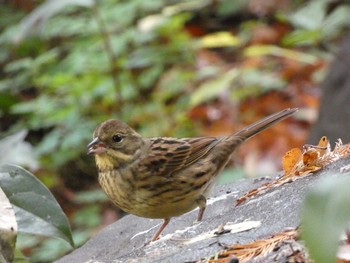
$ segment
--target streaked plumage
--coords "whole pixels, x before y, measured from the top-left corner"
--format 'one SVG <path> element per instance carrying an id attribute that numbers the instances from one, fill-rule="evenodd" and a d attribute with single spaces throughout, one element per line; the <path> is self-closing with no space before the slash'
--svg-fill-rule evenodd
<path id="1" fill-rule="evenodd" d="M 156 240 L 161 232 L 172 217 L 181 215 L 198 207 L 201 208 L 197 219 L 201 221 L 205 206 L 206 199 L 216 177 L 227 163 L 231 154 L 237 146 L 250 137 L 293 114 L 298 109 L 287 109 L 263 119 L 232 135 L 221 137 L 169 138 L 162 137 L 150 138 L 143 138 L 126 124 L 118 120 L 109 120 L 100 124 L 96 129 L 93 136 L 93 141 L 88 145 L 90 154 L 95 154 L 96 162 L 99 174 L 99 181 L 103 189 L 112 201 L 124 211 L 141 217 L 154 218 L 164 218 L 164 223 L 151 240 Z"/>

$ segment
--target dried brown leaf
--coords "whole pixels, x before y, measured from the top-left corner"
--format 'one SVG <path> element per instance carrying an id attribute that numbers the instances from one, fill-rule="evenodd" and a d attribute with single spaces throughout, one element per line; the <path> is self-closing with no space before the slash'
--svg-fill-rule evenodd
<path id="1" fill-rule="evenodd" d="M 339 139 L 333 151 L 331 151 L 330 144 L 326 136 L 323 136 L 320 140 L 317 146 L 313 145 L 303 145 L 303 153 L 299 148 L 294 148 L 288 151 L 284 156 L 282 161 L 284 173 L 283 176 L 278 178 L 272 182 L 265 184 L 258 188 L 251 190 L 236 200 L 236 205 L 239 205 L 248 199 L 265 192 L 268 190 L 296 180 L 301 177 L 311 174 L 340 159 L 350 155 L 350 144 L 343 145 Z"/>
<path id="2" fill-rule="evenodd" d="M 292 230 L 288 230 L 274 235 L 265 239 L 259 240 L 246 244 L 235 244 L 220 252 L 214 256 L 213 256 L 206 262 L 215 263 L 222 263 L 226 262 L 230 259 L 235 257 L 238 258 L 240 263 L 246 262 L 255 257 L 264 256 L 271 252 L 282 242 L 288 240 L 296 240 L 298 236 L 298 231 L 294 229 Z"/>
<path id="3" fill-rule="evenodd" d="M 289 176 L 293 171 L 295 166 L 300 160 L 302 156 L 302 153 L 300 149 L 298 148 L 294 148 L 290 150 L 284 155 L 282 162 L 284 172 L 284 176 Z"/>

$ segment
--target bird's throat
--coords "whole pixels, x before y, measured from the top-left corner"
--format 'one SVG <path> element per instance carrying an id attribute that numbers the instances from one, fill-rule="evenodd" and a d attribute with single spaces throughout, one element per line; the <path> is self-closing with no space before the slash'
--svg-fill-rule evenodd
<path id="1" fill-rule="evenodd" d="M 107 154 L 107 152 L 99 154 L 96 155 L 96 164 L 98 168 L 99 171 L 104 171 L 102 172 L 109 171 L 119 168 L 131 162 L 133 158 L 133 156 L 132 155 L 128 155 L 120 152 L 114 151 L 109 151 Z"/>
<path id="2" fill-rule="evenodd" d="M 115 161 L 112 160 L 114 159 L 110 157 L 106 154 L 99 154 L 95 156 L 96 162 L 96 163 L 98 170 L 103 172 L 113 170 L 116 165 Z"/>

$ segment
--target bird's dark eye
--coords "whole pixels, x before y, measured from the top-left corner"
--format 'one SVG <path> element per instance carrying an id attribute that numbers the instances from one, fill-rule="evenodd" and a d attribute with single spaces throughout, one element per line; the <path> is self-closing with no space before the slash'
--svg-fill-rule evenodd
<path id="1" fill-rule="evenodd" d="M 112 138 L 114 142 L 121 142 L 123 138 L 120 134 L 117 134 L 112 137 Z"/>

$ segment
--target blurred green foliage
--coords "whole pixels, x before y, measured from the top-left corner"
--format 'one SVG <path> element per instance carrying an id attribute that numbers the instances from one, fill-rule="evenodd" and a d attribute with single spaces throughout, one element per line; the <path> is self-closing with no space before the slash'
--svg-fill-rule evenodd
<path id="1" fill-rule="evenodd" d="M 3 67 L 0 84 L 0 116 L 15 115 L 16 125 L 11 125 L 12 130 L 24 128 L 36 131 L 43 131 L 43 137 L 35 142 L 37 154 L 42 158 L 42 165 L 51 169 L 58 168 L 82 154 L 96 124 L 110 117 L 122 119 L 138 129 L 145 136 L 160 134 L 170 136 L 188 136 L 196 134 L 195 124 L 189 120 L 187 113 L 193 106 L 216 98 L 224 90 L 234 90 L 231 99 L 238 100 L 257 93 L 286 86 L 286 82 L 268 70 L 264 71 L 246 69 L 223 72 L 213 66 L 196 68 L 195 53 L 198 48 L 197 42 L 187 34 L 184 28 L 187 21 L 193 16 L 193 12 L 209 5 L 210 1 L 190 1 L 178 2 L 173 6 L 170 1 L 160 0 L 149 2 L 139 0 L 125 1 L 106 0 L 100 1 L 85 0 L 83 1 L 64 1 L 45 5 L 18 24 L 24 14 L 15 10 L 8 11 L 9 7 L 2 7 L 0 25 L 3 29 L 0 38 L 1 49 L 0 62 Z M 343 5 L 327 16 L 326 1 L 312 1 L 290 15 L 279 13 L 277 17 L 292 24 L 296 29 L 285 36 L 282 42 L 288 44 L 316 43 L 307 38 L 313 37 L 312 31 L 319 31 L 317 41 L 334 37 L 342 28 L 350 23 L 345 15 L 350 6 Z M 247 56 L 267 54 L 303 58 L 306 63 L 314 61 L 312 56 L 270 46 L 256 46 L 242 51 Z M 234 14 L 246 6 L 239 1 L 231 6 L 228 1 L 222 1 L 213 12 L 223 17 Z M 300 31 L 309 32 L 299 42 L 295 37 Z M 199 84 L 199 89 L 193 93 L 192 84 Z M 240 47 L 248 40 L 242 34 Z M 243 26 L 241 31 L 247 33 L 247 27 Z M 250 22 L 251 28 L 255 24 Z"/>
<path id="2" fill-rule="evenodd" d="M 43 26 L 40 38 L 32 38 L 17 45 L 11 44 L 13 27 L 6 29 L 0 37 L 7 54 L 15 54 L 1 59 L 4 66 L 4 77 L 0 83 L 1 94 L 8 93 L 15 95 L 26 93 L 28 97 L 11 105 L 10 113 L 20 117 L 19 122 L 12 128 L 26 127 L 33 130 L 45 129 L 44 138 L 38 142 L 36 149 L 38 154 L 43 157 L 43 165 L 58 167 L 75 158 L 84 151 L 84 147 L 97 123 L 111 117 L 120 118 L 132 124 L 137 124 L 140 131 L 147 135 L 158 133 L 163 134 L 178 133 L 182 135 L 191 133 L 191 125 L 186 120 L 183 109 L 187 106 L 185 84 L 194 78 L 193 67 L 193 53 L 190 39 L 182 29 L 189 16 L 185 14 L 179 14 L 169 18 L 164 17 L 155 28 L 149 31 L 140 31 L 137 20 L 140 16 L 155 13 L 165 4 L 155 0 L 151 6 L 141 1 L 122 1 L 117 4 L 113 1 L 103 1 L 96 7 L 106 28 L 99 28 L 93 11 L 84 9 L 70 8 L 61 14 L 53 17 Z M 111 55 L 104 47 L 104 41 L 109 42 L 114 59 L 112 69 L 109 60 Z M 169 120 L 176 120 L 180 128 L 176 133 L 176 128 Z M 162 86 L 155 85 L 167 72 L 169 77 L 162 79 Z M 180 98 L 170 104 L 168 100 L 176 96 Z M 116 81 L 111 76 L 111 72 L 115 73 Z M 107 36 L 102 32 L 107 32 Z"/>
<path id="3" fill-rule="evenodd" d="M 107 118 L 119 118 L 138 126 L 139 130 L 145 135 L 160 134 L 176 134 L 180 136 L 194 134 L 193 126 L 184 114 L 189 100 L 185 85 L 195 77 L 194 68 L 193 42 L 183 30 L 183 26 L 190 15 L 186 13 L 180 13 L 170 17 L 160 16 L 156 25 L 149 30 L 140 30 L 139 18 L 156 13 L 165 5 L 165 1 L 152 1 L 152 5 L 142 1 L 99 1 L 98 5 L 89 9 L 75 6 L 68 6 L 60 13 L 48 19 L 40 29 L 40 35 L 34 35 L 16 44 L 13 42 L 23 30 L 27 33 L 30 28 L 23 28 L 27 24 L 17 25 L 25 15 L 19 11 L 0 8 L 2 32 L 0 36 L 1 53 L 0 62 L 3 66 L 0 83 L 0 112 L 4 124 L 10 119 L 15 119 L 16 123 L 11 123 L 9 133 L 24 127 L 39 134 L 43 133 L 43 138 L 29 137 L 35 146 L 35 155 L 39 156 L 41 167 L 48 170 L 54 171 L 85 153 L 85 146 L 89 140 L 96 125 Z M 76 202 L 86 204 L 83 208 L 71 218 L 74 242 L 78 245 L 83 244 L 101 222 L 101 206 L 95 199 L 102 195 L 85 193 L 85 197 L 76 196 Z M 33 247 L 30 260 L 34 262 L 50 262 L 70 249 L 63 241 L 20 235 L 18 240 L 19 248 Z M 106 41 L 112 50 L 106 50 Z"/>
<path id="4" fill-rule="evenodd" d="M 303 6 L 289 16 L 288 20 L 296 29 L 285 37 L 281 43 L 287 46 L 304 45 L 310 45 L 327 42 L 339 36 L 345 28 L 350 26 L 350 18 L 349 20 L 350 7 L 347 3 L 339 6 L 330 13 L 329 6 L 330 2 L 325 0 L 314 0 L 308 2 Z"/>
<path id="5" fill-rule="evenodd" d="M 349 174 L 331 174 L 328 178 L 324 178 L 310 189 L 306 197 L 302 211 L 302 223 L 301 228 L 302 238 L 306 244 L 313 260 L 317 263 L 324 263 L 337 262 L 344 259 L 340 257 L 337 261 L 338 256 L 337 251 L 342 251 L 338 248 L 341 244 L 340 240 L 343 233 L 349 229 L 350 210 L 349 206 L 350 198 L 349 186 L 350 182 Z"/>

